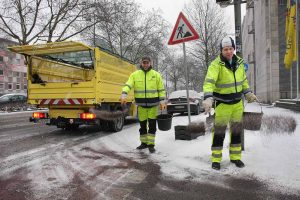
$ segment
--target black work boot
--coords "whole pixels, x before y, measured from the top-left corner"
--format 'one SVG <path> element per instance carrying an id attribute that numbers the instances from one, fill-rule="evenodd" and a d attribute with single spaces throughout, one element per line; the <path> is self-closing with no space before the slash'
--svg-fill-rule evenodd
<path id="1" fill-rule="evenodd" d="M 141 145 L 140 145 L 135 149 L 139 149 L 139 150 L 147 148 L 149 146 L 145 143 L 141 143 Z"/>
<path id="2" fill-rule="evenodd" d="M 221 163 L 215 162 L 212 163 L 212 168 L 216 170 L 220 170 L 221 167 L 220 164 Z"/>
<path id="3" fill-rule="evenodd" d="M 237 166 L 235 167 L 242 168 L 246 165 L 240 160 L 232 160 L 230 161 L 236 165 Z"/>
<path id="4" fill-rule="evenodd" d="M 154 145 L 148 145 L 148 148 L 150 153 L 154 153 L 156 150 L 155 151 Z"/>

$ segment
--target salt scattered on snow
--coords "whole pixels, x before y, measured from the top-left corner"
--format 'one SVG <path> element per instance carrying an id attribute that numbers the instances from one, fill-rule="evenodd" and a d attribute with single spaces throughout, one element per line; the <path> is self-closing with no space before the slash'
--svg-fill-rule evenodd
<path id="1" fill-rule="evenodd" d="M 211 134 L 201 136 L 194 140 L 189 141 L 175 140 L 174 129 L 174 125 L 188 125 L 188 116 L 174 116 L 172 123 L 172 129 L 168 131 L 157 131 L 156 144 L 157 153 L 150 155 L 150 159 L 159 164 L 164 175 L 180 179 L 191 177 L 198 181 L 209 181 L 214 180 L 220 184 L 225 177 L 232 176 L 239 178 L 253 177 L 267 183 L 271 188 L 285 192 L 300 192 L 299 186 L 300 184 L 300 129 L 298 125 L 293 134 L 283 133 L 275 133 L 269 134 L 265 132 L 245 130 L 245 150 L 242 154 L 242 159 L 245 163 L 247 167 L 239 169 L 229 162 L 229 132 L 226 133 L 226 137 L 224 141 L 222 167 L 220 172 L 211 169 L 210 152 L 212 138 Z M 132 151 L 133 153 L 128 155 L 134 157 L 138 160 L 138 155 L 135 156 L 133 149 L 139 144 L 139 139 L 138 126 L 132 126 L 118 133 L 110 135 L 101 139 L 101 143 L 121 154 L 125 156 L 124 152 Z M 300 124 L 300 114 L 292 111 L 271 106 L 262 106 L 263 114 L 269 116 L 279 113 L 284 116 L 291 116 L 295 118 L 298 124 Z M 246 110 L 253 112 L 260 112 L 260 106 L 254 103 L 247 105 Z M 192 121 L 205 121 L 206 116 L 203 113 L 197 116 L 192 116 Z M 93 141 L 93 145 L 97 145 L 97 141 Z"/>

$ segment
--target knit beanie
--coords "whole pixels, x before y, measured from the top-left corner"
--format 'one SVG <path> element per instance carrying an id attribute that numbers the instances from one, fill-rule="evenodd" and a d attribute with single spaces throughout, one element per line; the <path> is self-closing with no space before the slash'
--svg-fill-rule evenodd
<path id="1" fill-rule="evenodd" d="M 234 40 L 230 37 L 224 37 L 220 43 L 220 50 L 223 51 L 221 50 L 225 47 L 233 47 L 235 50 L 235 45 Z"/>

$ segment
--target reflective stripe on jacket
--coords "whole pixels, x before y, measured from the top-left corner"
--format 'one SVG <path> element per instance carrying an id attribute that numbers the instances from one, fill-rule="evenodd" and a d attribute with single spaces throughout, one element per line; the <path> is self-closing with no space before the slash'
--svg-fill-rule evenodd
<path id="1" fill-rule="evenodd" d="M 245 93 L 251 92 L 245 72 L 243 59 L 235 55 L 234 54 L 233 61 L 233 65 L 226 64 L 220 54 L 210 65 L 207 72 L 203 87 L 204 95 L 204 99 L 209 98 L 207 97 L 212 97 L 216 100 L 221 102 L 230 104 L 233 103 L 237 103 L 242 97 L 242 93 L 247 94 Z"/>
<path id="2" fill-rule="evenodd" d="M 166 93 L 165 92 L 164 85 L 160 74 L 156 71 L 152 69 L 148 71 L 138 70 L 136 71 L 131 74 L 128 80 L 123 88 L 122 93 L 126 93 L 127 94 L 132 89 L 134 89 L 134 94 L 135 100 L 137 105 L 144 107 L 152 107 L 158 105 L 161 100 L 165 100 Z"/>

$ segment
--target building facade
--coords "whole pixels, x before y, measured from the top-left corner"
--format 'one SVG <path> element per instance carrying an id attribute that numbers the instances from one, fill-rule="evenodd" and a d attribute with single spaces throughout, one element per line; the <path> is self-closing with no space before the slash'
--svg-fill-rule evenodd
<path id="1" fill-rule="evenodd" d="M 284 65 L 284 57 L 286 48 L 285 39 L 285 25 L 287 5 L 287 0 L 253 0 L 248 2 L 246 14 L 243 21 L 243 55 L 245 59 L 249 64 L 248 76 L 249 78 L 250 84 L 261 102 L 268 103 L 272 103 L 280 99 L 287 98 L 296 98 L 296 61 L 293 65 L 291 71 L 286 69 Z M 299 53 L 299 47 L 298 49 L 298 55 Z"/>
<path id="2" fill-rule="evenodd" d="M 11 52 L 7 49 L 7 46 L 19 45 L 18 44 L 12 41 L 6 39 L 0 38 L 0 94 L 15 93 L 22 93 L 26 94 L 27 92 L 27 67 L 26 67 L 24 58 L 22 55 Z"/>

